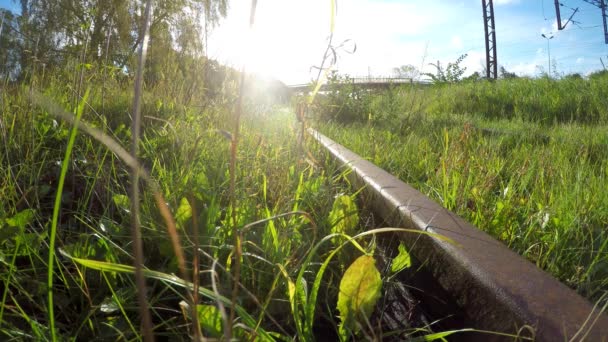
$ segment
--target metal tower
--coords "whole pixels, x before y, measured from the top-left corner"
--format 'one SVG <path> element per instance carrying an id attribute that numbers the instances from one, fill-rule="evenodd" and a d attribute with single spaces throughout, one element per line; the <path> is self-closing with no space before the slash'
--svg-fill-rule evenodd
<path id="1" fill-rule="evenodd" d="M 493 5 L 493 0 L 482 0 L 484 24 L 486 55 L 486 77 L 489 79 L 497 79 L 497 61 L 496 38 L 495 19 Z"/>
<path id="2" fill-rule="evenodd" d="M 606 0 L 582 0 L 601 9 L 603 22 L 604 33 L 605 43 L 608 44 L 608 26 L 607 19 L 608 21 L 607 5 Z"/>

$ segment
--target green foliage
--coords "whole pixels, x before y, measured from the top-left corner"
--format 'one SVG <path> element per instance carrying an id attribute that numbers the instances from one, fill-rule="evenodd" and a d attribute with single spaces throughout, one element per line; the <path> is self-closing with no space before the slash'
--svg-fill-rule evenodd
<path id="1" fill-rule="evenodd" d="M 400 243 L 398 247 L 398 255 L 392 260 L 391 267 L 391 272 L 394 274 L 399 272 L 404 269 L 411 267 L 411 258 L 404 244 Z"/>
<path id="2" fill-rule="evenodd" d="M 424 73 L 423 75 L 431 78 L 432 82 L 436 84 L 451 83 L 455 83 L 461 81 L 463 75 L 466 71 L 466 67 L 461 67 L 460 65 L 463 61 L 469 54 L 463 54 L 457 58 L 454 62 L 449 62 L 445 69 L 438 60 L 436 64 L 429 63 L 437 69 L 435 74 L 428 73 Z"/>
<path id="3" fill-rule="evenodd" d="M 317 119 L 323 122 L 331 121 L 343 123 L 367 120 L 370 95 L 368 91 L 357 86 L 350 81 L 352 79 L 347 75 L 339 75 L 336 71 L 332 71 L 328 77 L 327 86 L 329 90 L 326 94 L 317 94 L 315 101 L 316 103 L 313 108 Z"/>
<path id="4" fill-rule="evenodd" d="M 502 66 L 499 68 L 499 72 L 500 78 L 505 79 L 509 79 L 518 78 L 517 74 L 507 71 L 504 66 Z"/>
<path id="5" fill-rule="evenodd" d="M 217 307 L 212 305 L 204 305 L 200 304 L 196 307 L 197 309 L 198 319 L 201 325 L 202 329 L 206 332 L 208 336 L 216 338 L 220 338 L 223 334 L 221 313 Z"/>
<path id="6" fill-rule="evenodd" d="M 394 68 L 393 71 L 396 77 L 403 78 L 407 78 L 412 80 L 416 80 L 418 79 L 420 75 L 420 71 L 415 66 L 411 65 L 402 65 L 402 66 Z"/>
<path id="7" fill-rule="evenodd" d="M 238 297 L 237 324 L 232 328 L 235 338 L 250 339 L 252 329 L 264 340 L 287 339 L 297 325 L 290 314 L 288 283 L 279 282 L 281 272 L 276 265 L 283 264 L 288 275 L 292 278 L 292 299 L 305 304 L 307 336 L 314 337 L 317 324 L 333 324 L 329 318 L 319 323 L 319 315 L 335 318 L 335 309 L 316 304 L 336 300 L 339 278 L 323 278 L 309 272 L 297 278 L 293 275 L 302 268 L 302 260 L 311 255 L 307 266 L 324 263 L 327 255 L 341 249 L 329 243 L 323 244 L 316 254 L 309 254 L 310 248 L 335 227 L 354 233 L 359 229 L 358 209 L 335 166 L 328 162 L 323 168 L 302 163 L 289 126 L 295 124 L 291 111 L 244 101 L 248 115 L 242 121 L 236 196 L 239 200 L 236 209 L 229 206 L 226 157 L 230 146 L 223 132 L 232 125 L 230 114 L 235 101 L 234 92 L 215 90 L 217 99 L 204 109 L 184 105 L 185 98 L 168 96 L 162 87 L 149 87 L 144 94 L 141 160 L 160 186 L 164 199 L 174 216 L 189 265 L 193 265 L 194 255 L 198 256 L 201 305 L 206 305 L 199 316 L 204 335 L 211 337 L 226 333 L 225 321 L 218 330 L 217 320 L 218 296 L 228 311 L 232 275 L 227 271 L 234 263 L 230 220 L 233 210 L 241 228 L 252 223 L 243 231 L 243 260 L 240 283 L 247 289 Z M 84 134 L 76 135 L 70 161 L 62 163 L 70 126 L 29 101 L 27 88 L 9 86 L 3 89 L 0 114 L 2 145 L 0 194 L 4 195 L 0 209 L 0 244 L 0 280 L 5 290 L 0 293 L 0 339 L 29 335 L 42 340 L 51 338 L 46 279 L 49 237 L 47 233 L 62 164 L 67 169 L 55 236 L 57 245 L 77 259 L 55 258 L 53 277 L 54 318 L 57 340 L 101 338 L 111 340 L 140 338 L 138 310 L 132 268 L 129 197 L 125 195 L 129 185 L 129 168 L 103 145 Z M 177 264 L 164 224 L 148 188 L 144 187 L 141 206 L 142 234 L 150 305 L 159 321 L 156 334 L 178 340 L 189 339 L 190 313 L 184 317 L 177 305 L 181 300 L 192 303 L 182 288 L 190 284 L 169 275 L 177 273 Z M 112 87 L 93 86 L 86 105 L 81 107 L 83 120 L 112 136 L 121 146 L 129 146 L 130 87 L 117 81 L 107 81 Z M 67 111 L 74 112 L 73 91 L 62 81 L 63 75 L 47 74 L 49 87 L 39 90 Z M 92 74 L 91 82 L 102 81 L 101 70 L 94 65 L 82 71 Z M 332 274 L 343 271 L 337 262 L 328 262 L 325 269 Z M 213 270 L 217 290 L 216 294 L 209 276 Z M 199 246 L 193 244 L 195 229 L 199 237 Z M 335 201 L 333 220 L 329 218 Z M 310 296 L 316 290 L 314 304 Z"/>
<path id="8" fill-rule="evenodd" d="M 607 287 L 606 231 L 602 230 L 608 217 L 608 196 L 603 192 L 592 191 L 608 187 L 608 138 L 605 124 L 601 119 L 592 125 L 576 123 L 564 124 L 535 123 L 515 118 L 510 119 L 491 114 L 441 114 L 432 112 L 409 121 L 413 123 L 407 131 L 398 130 L 387 124 L 346 126 L 326 125 L 322 128 L 328 135 L 421 191 L 503 242 L 591 300 L 596 300 Z M 521 79 L 482 84 L 489 87 L 512 85 L 533 81 Z M 450 97 L 455 88 L 468 88 L 470 84 L 442 88 Z M 539 101 L 549 100 L 542 96 Z"/>
<path id="9" fill-rule="evenodd" d="M 182 227 L 191 219 L 192 215 L 192 210 L 191 206 L 186 198 L 185 197 L 180 199 L 179 205 L 175 212 L 175 219 L 177 222 L 178 226 Z"/>
<path id="10" fill-rule="evenodd" d="M 26 226 L 34 220 L 36 211 L 33 209 L 26 209 L 19 212 L 13 216 L 5 219 L 6 224 L 10 227 L 15 227 L 21 229 L 19 230 L 24 230 Z"/>
<path id="11" fill-rule="evenodd" d="M 544 78 L 538 79 L 507 79 L 497 82 L 481 82 L 461 84 L 447 89 L 431 90 L 428 96 L 434 100 L 428 102 L 427 113 L 432 114 L 452 113 L 459 114 L 478 114 L 488 118 L 503 119 L 510 119 L 543 123 L 549 125 L 557 122 L 602 123 L 608 122 L 608 103 L 606 99 L 608 94 L 608 77 L 586 79 L 568 78 L 556 81 Z"/>
<path id="12" fill-rule="evenodd" d="M 63 57 L 55 53 L 60 48 L 78 54 L 86 43 L 88 57 L 100 62 L 106 53 L 106 48 L 112 64 L 125 65 L 141 43 L 141 38 L 139 34 L 144 3 L 135 3 L 124 0 L 95 0 L 83 2 L 76 2 L 69 0 L 60 0 L 50 4 L 45 1 L 21 0 L 21 18 L 18 22 L 21 32 L 25 37 L 21 44 L 49 67 L 56 67 Z M 176 1 L 161 1 L 155 6 L 151 26 L 151 46 L 155 46 L 162 37 L 168 37 L 180 52 L 190 54 L 200 51 L 204 32 L 216 25 L 227 13 L 227 0 L 178 0 Z M 46 34 L 37 36 L 39 41 L 34 40 L 35 30 Z M 27 62 L 20 67 L 24 70 L 32 62 Z M 167 32 L 174 32 L 173 37 L 167 36 Z M 110 34 L 112 39 L 108 40 Z"/>
<path id="13" fill-rule="evenodd" d="M 492 82 L 485 80 L 473 75 L 459 83 L 452 84 L 448 87 L 440 86 L 409 86 L 391 89 L 381 92 L 368 94 L 361 102 L 361 106 L 366 109 L 366 114 L 356 111 L 356 115 L 341 114 L 344 120 L 320 120 L 320 122 L 335 121 L 346 124 L 356 122 L 367 123 L 379 127 L 385 127 L 394 132 L 406 133 L 409 128 L 425 116 L 440 116 L 448 113 L 452 114 L 480 116 L 489 119 L 501 120 L 501 119 L 536 123 L 547 126 L 559 123 L 604 124 L 608 122 L 608 77 L 601 73 L 587 78 L 569 77 L 559 80 L 545 78 L 533 79 L 523 77 L 519 78 L 507 78 Z M 342 102 L 331 102 L 327 97 L 325 102 L 321 101 L 317 111 L 321 113 L 326 111 L 330 113 Z M 356 100 L 352 102 L 349 106 L 357 107 Z"/>
<path id="14" fill-rule="evenodd" d="M 359 215 L 357 207 L 355 203 L 351 197 L 347 195 L 340 195 L 335 200 L 333 204 L 332 209 L 329 215 L 330 224 L 332 233 L 352 235 L 357 227 L 359 220 Z"/>
<path id="15" fill-rule="evenodd" d="M 337 307 L 340 314 L 341 323 L 340 326 L 340 336 L 341 340 L 348 340 L 350 336 L 355 334 L 360 329 L 359 325 L 364 324 L 369 319 L 377 302 L 381 295 L 382 282 L 380 274 L 375 265 L 375 259 L 371 256 L 363 255 L 354 261 L 348 268 L 344 274 L 340 282 L 340 291 L 338 297 Z"/>

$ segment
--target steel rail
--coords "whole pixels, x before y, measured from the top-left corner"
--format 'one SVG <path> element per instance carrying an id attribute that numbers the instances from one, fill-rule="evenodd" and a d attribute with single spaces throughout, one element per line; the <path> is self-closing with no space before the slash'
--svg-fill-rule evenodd
<path id="1" fill-rule="evenodd" d="M 430 271 L 441 287 L 451 294 L 468 319 L 475 324 L 472 328 L 514 334 L 518 334 L 518 329 L 527 325 L 534 329 L 536 341 L 581 341 L 608 341 L 608 316 L 597 309 L 587 300 L 532 263 L 512 251 L 501 243 L 435 202 L 409 185 L 311 128 L 307 132 L 341 165 L 351 169 L 350 180 L 356 187 L 365 187 L 364 192 L 371 201 L 373 210 L 384 219 L 386 224 L 396 227 L 412 228 L 441 235 L 454 241 L 450 242 L 436 237 L 419 234 L 401 234 L 400 239 L 410 246 L 410 252 L 419 259 L 426 262 Z M 485 335 L 476 339 L 505 339 L 498 336 Z"/>

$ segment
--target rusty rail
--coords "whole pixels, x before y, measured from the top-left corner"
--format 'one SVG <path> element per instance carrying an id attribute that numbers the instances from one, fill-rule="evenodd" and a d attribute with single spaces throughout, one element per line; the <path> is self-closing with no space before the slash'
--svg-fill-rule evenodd
<path id="1" fill-rule="evenodd" d="M 476 329 L 516 334 L 525 324 L 534 328 L 536 341 L 608 341 L 608 316 L 596 309 L 585 299 L 550 275 L 509 249 L 501 243 L 390 174 L 313 129 L 307 132 L 330 153 L 332 157 L 342 165 L 351 168 L 350 179 L 355 186 L 366 187 L 364 191 L 371 200 L 373 210 L 384 219 L 386 224 L 396 227 L 406 227 L 439 234 L 450 238 L 455 244 L 430 236 L 415 234 L 403 234 L 399 237 L 410 246 L 410 252 L 419 259 L 426 261 L 430 271 L 442 288 L 452 295 Z M 502 339 L 496 336 L 491 339 Z"/>

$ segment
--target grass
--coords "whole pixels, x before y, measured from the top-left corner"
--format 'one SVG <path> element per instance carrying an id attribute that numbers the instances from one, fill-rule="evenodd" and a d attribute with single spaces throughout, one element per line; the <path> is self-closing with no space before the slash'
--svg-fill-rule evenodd
<path id="1" fill-rule="evenodd" d="M 306 158 L 297 137 L 299 127 L 290 108 L 257 104 L 250 98 L 243 101 L 243 115 L 239 128 L 239 148 L 231 151 L 233 123 L 232 108 L 237 93 L 227 93 L 215 105 L 204 108 L 182 104 L 179 98 L 164 98 L 160 89 L 149 89 L 143 94 L 140 160 L 145 169 L 140 211 L 145 282 L 154 335 L 157 339 L 188 340 L 197 334 L 212 338 L 231 336 L 238 339 L 289 340 L 355 334 L 362 336 L 421 336 L 434 333 L 434 326 L 403 327 L 396 331 L 382 331 L 375 315 L 361 330 L 352 323 L 341 329 L 337 303 L 340 281 L 348 266 L 360 255 L 377 255 L 374 235 L 390 233 L 388 229 L 356 235 L 372 226 L 345 180 L 345 173 L 324 157 L 311 145 Z M 128 108 L 131 102 L 128 84 L 101 88 L 89 83 L 90 94 L 79 99 L 76 112 L 82 119 L 77 135 L 71 123 L 52 113 L 73 111 L 73 93 L 60 78 L 48 74 L 47 87 L 31 91 L 17 83 L 3 87 L 0 117 L 3 150 L 0 156 L 0 193 L 4 199 L 0 208 L 0 279 L 3 285 L 0 307 L 0 334 L 3 339 L 70 340 L 96 339 L 111 340 L 142 340 L 142 311 L 138 299 L 130 228 L 132 209 L 128 192 L 134 161 L 122 147 L 130 143 Z M 174 242 L 165 222 L 174 222 L 188 275 L 182 277 Z M 240 274 L 236 277 L 235 230 L 241 245 Z M 384 269 L 378 272 L 387 287 L 394 274 Z M 372 306 L 376 312 L 383 312 L 382 300 Z M 231 165 L 230 156 L 233 151 L 238 162 Z M 234 184 L 231 191 L 231 166 L 234 171 Z M 235 320 L 230 319 L 229 310 L 234 310 Z M 172 213 L 169 221 L 163 207 Z"/>
<path id="2" fill-rule="evenodd" d="M 375 94 L 365 93 L 357 100 L 344 99 L 341 94 L 329 94 L 325 100 L 330 109 L 357 107 L 357 101 L 366 113 L 334 113 L 331 122 L 319 123 L 321 131 L 405 181 L 498 239 L 592 301 L 597 300 L 608 290 L 608 195 L 602 190 L 608 188 L 608 106 L 604 103 L 607 77 L 601 74 L 590 80 L 576 79 L 553 80 L 545 79 L 519 79 L 445 85 L 426 88 L 406 87 Z M 355 124 L 340 123 L 340 116 L 358 115 Z M 354 103 L 339 104 L 341 100 Z"/>
<path id="3" fill-rule="evenodd" d="M 402 245 L 396 257 L 381 244 L 381 237 L 403 229 L 375 227 L 373 215 L 348 184 L 344 173 L 314 146 L 303 145 L 304 123 L 297 123 L 289 108 L 245 95 L 242 74 L 216 64 L 209 80 L 185 69 L 158 80 L 148 71 L 150 78 L 142 88 L 144 49 L 135 80 L 118 68 L 86 63 L 84 50 L 80 59 L 67 57 L 64 65 L 38 70 L 36 64 L 19 81 L 3 83 L 0 98 L 0 131 L 3 149 L 0 156 L 0 279 L 3 285 L 0 306 L 0 340 L 152 340 L 236 339 L 241 340 L 409 339 L 430 341 L 473 330 L 466 327 L 443 327 L 437 323 L 445 317 L 425 317 L 416 306 L 387 331 L 381 318 L 392 305 L 389 296 L 401 271 L 410 267 L 412 261 Z M 487 137 L 488 152 L 472 143 L 495 121 L 480 119 L 472 124 L 461 116 L 439 114 L 459 98 L 465 86 L 428 90 L 446 101 L 422 101 L 406 93 L 390 92 L 372 98 L 363 91 L 322 96 L 304 102 L 326 109 L 322 115 L 332 120 L 351 120 L 365 124 L 398 124 L 399 133 L 377 127 L 350 127 L 350 134 L 361 130 L 354 146 L 368 136 L 374 142 L 370 157 L 380 164 L 387 160 L 385 151 L 398 154 L 404 132 L 412 132 L 414 120 L 434 133 L 430 136 L 407 134 L 429 159 L 401 159 L 418 163 L 418 168 L 407 168 L 450 208 L 466 207 L 459 194 L 464 190 L 482 198 L 497 191 L 504 193 L 503 205 L 489 200 L 476 205 L 482 213 L 499 207 L 505 222 L 496 221 L 496 229 L 526 216 L 531 224 L 547 225 L 575 218 L 556 216 L 542 196 L 544 189 L 534 190 L 537 179 L 529 169 L 521 171 L 528 179 L 526 184 L 494 182 L 509 170 L 498 157 L 509 156 L 510 148 L 535 148 L 535 135 L 521 143 L 518 137 L 505 144 Z M 573 253 L 561 244 L 548 252 L 534 244 L 535 230 L 522 228 L 534 256 L 550 265 L 564 267 L 563 275 L 583 254 L 594 268 L 605 265 L 605 241 L 595 250 Z M 603 159 L 602 139 L 595 137 L 577 160 L 581 163 Z M 603 269 L 588 268 L 581 279 L 592 291 L 604 286 Z M 336 59 L 331 34 L 318 79 L 333 78 L 326 64 Z M 591 216 L 606 198 L 590 199 L 581 187 L 577 191 Z M 522 193 L 534 200 L 539 212 L 514 208 Z M 473 187 L 471 170 L 477 167 L 495 176 Z M 602 187 L 605 176 L 588 167 L 581 176 Z M 589 234 L 571 235 L 571 239 L 602 241 L 605 233 L 589 230 Z M 562 154 L 556 144 L 546 151 L 570 162 L 570 154 Z M 569 131 L 555 130 L 548 138 L 572 139 Z M 486 165 L 484 156 L 498 147 L 501 154 Z M 508 125 L 527 125 L 526 117 L 515 110 L 517 120 Z M 531 171 L 547 166 L 542 161 L 529 161 Z M 544 177 L 544 187 L 553 187 L 553 174 Z M 207 59 L 194 59 L 189 62 L 206 67 Z M 598 101 L 597 118 L 606 118 Z M 541 130 L 548 120 L 533 120 Z M 577 102 L 578 107 L 591 103 L 587 98 Z M 193 96 L 197 89 L 205 91 L 204 97 Z M 422 121 L 420 112 L 435 114 Z M 474 83 L 466 91 L 479 94 Z M 480 152 L 483 160 L 469 157 Z M 402 117 L 403 108 L 414 109 Z M 81 98 L 82 89 L 91 89 Z M 605 89 L 600 83 L 594 91 Z"/>

